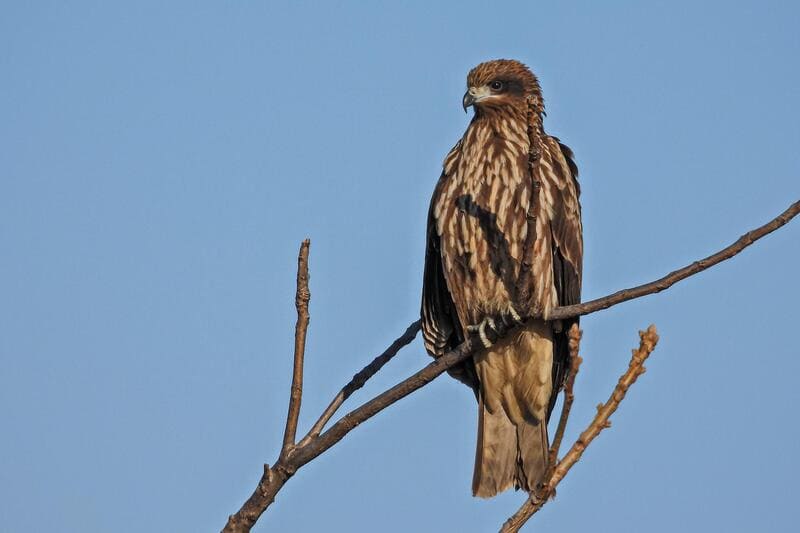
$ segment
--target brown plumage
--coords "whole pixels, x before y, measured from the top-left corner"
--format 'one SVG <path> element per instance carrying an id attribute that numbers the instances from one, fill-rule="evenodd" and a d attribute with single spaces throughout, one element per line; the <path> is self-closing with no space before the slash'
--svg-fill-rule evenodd
<path id="1" fill-rule="evenodd" d="M 473 388 L 479 403 L 479 424 L 473 490 L 476 496 L 489 497 L 513 486 L 530 491 L 540 483 L 547 466 L 547 422 L 569 367 L 566 331 L 572 323 L 553 323 L 546 320 L 551 308 L 580 302 L 582 258 L 582 232 L 576 167 L 570 149 L 542 131 L 544 107 L 538 80 L 525 65 L 513 60 L 497 60 L 479 64 L 468 75 L 464 107 L 473 106 L 476 112 L 463 137 L 445 158 L 443 172 L 435 188 L 429 213 L 422 307 L 422 329 L 426 348 L 433 357 L 440 356 L 478 329 L 486 347 L 463 365 L 451 369 L 450 374 Z M 514 334 L 491 345 L 487 333 L 495 322 L 519 315 L 543 317 L 529 322 Z M 518 287 L 523 261 L 531 266 L 528 287 Z M 533 243 L 526 260 L 526 242 Z M 529 227 L 536 232 L 527 242 Z"/>

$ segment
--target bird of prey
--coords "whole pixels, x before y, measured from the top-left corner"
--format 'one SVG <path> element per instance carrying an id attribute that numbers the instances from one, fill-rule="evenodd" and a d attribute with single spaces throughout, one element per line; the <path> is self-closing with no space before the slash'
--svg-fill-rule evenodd
<path id="1" fill-rule="evenodd" d="M 583 243 L 577 171 L 570 148 L 543 131 L 544 106 L 538 79 L 519 61 L 501 59 L 482 63 L 469 72 L 463 108 L 474 107 L 474 116 L 463 136 L 445 158 L 442 173 L 434 191 L 429 211 L 421 314 L 425 348 L 437 358 L 472 336 L 484 345 L 472 358 L 448 372 L 474 389 L 478 403 L 479 423 L 472 490 L 475 496 L 491 497 L 513 486 L 531 492 L 541 483 L 548 466 L 547 422 L 570 365 L 566 334 L 573 321 L 548 321 L 552 308 L 580 302 Z M 510 335 L 498 338 L 497 332 L 510 325 L 520 325 Z M 533 317 L 522 325 L 520 317 Z"/>

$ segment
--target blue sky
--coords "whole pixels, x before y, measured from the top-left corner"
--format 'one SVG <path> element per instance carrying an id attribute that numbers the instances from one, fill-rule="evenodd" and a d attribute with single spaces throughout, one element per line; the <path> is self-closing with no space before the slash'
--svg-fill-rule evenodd
<path id="1" fill-rule="evenodd" d="M 427 205 L 443 159 L 469 122 L 459 106 L 468 69 L 487 58 L 512 57 L 528 63 L 540 77 L 549 113 L 544 127 L 574 149 L 581 171 L 586 245 L 584 295 L 587 299 L 647 281 L 715 250 L 777 214 L 800 196 L 800 42 L 798 5 L 791 2 L 424 3 L 108 2 L 5 2 L 0 19 L 0 466 L 0 521 L 3 531 L 113 532 L 218 530 L 255 487 L 263 463 L 275 460 L 283 428 L 291 367 L 294 271 L 299 241 L 311 237 L 311 321 L 301 430 L 309 426 L 339 387 L 418 315 Z M 640 329 L 655 322 L 663 338 L 642 377 L 605 431 L 559 488 L 558 497 L 528 526 L 530 531 L 795 531 L 800 435 L 797 422 L 799 355 L 796 331 L 800 226 L 795 222 L 732 260 L 662 293 L 585 318 L 582 368 L 569 438 L 574 438 L 624 370 Z M 520 503 L 523 495 L 511 492 L 488 502 L 470 497 L 476 418 L 474 400 L 467 388 L 444 376 L 360 427 L 292 479 L 254 531 L 493 531 Z M 417 340 L 347 405 L 354 406 L 429 362 Z"/>

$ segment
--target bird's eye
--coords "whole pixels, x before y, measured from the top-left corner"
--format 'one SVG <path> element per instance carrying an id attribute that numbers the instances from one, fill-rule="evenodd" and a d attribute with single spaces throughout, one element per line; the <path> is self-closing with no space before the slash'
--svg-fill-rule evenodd
<path id="1" fill-rule="evenodd" d="M 490 88 L 494 91 L 501 91 L 504 87 L 504 83 L 501 81 L 497 80 L 490 82 Z"/>

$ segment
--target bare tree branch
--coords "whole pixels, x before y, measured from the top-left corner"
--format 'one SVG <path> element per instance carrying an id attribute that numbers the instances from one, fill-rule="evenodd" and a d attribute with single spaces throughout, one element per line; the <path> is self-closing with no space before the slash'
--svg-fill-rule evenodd
<path id="1" fill-rule="evenodd" d="M 308 307 L 310 298 L 308 264 L 310 240 L 306 238 L 301 245 L 298 257 L 297 283 L 295 303 L 297 314 L 297 318 L 295 330 L 295 339 L 293 373 L 288 411 L 281 455 L 286 455 L 294 446 L 302 398 L 303 376 L 303 365 L 309 316 Z"/>
<path id="2" fill-rule="evenodd" d="M 471 338 L 406 379 L 345 415 L 328 430 L 321 431 L 349 395 L 360 387 L 404 346 L 412 340 L 421 326 L 417 320 L 407 330 L 393 345 L 360 372 L 341 390 L 301 442 L 281 454 L 273 467 L 267 466 L 255 490 L 238 512 L 230 516 L 223 532 L 247 532 L 270 504 L 287 480 L 301 467 L 337 443 L 354 428 L 390 405 L 430 382 L 448 369 L 472 356 L 474 351 L 483 345 Z M 621 291 L 586 303 L 556 308 L 546 319 L 557 320 L 593 313 L 625 301 L 661 291 L 686 278 L 732 257 L 761 238 L 786 224 L 800 212 L 800 202 L 795 202 L 785 211 L 768 223 L 745 234 L 734 243 L 713 255 L 671 273 L 656 281 Z M 294 409 L 299 413 L 299 402 L 302 389 L 302 353 L 299 360 L 299 381 L 293 379 L 292 398 L 297 397 Z M 291 433 L 291 439 L 284 438 L 284 442 L 294 441 L 294 430 L 290 430 L 290 420 L 287 419 L 287 433 Z M 290 401 L 290 417 L 295 416 L 293 424 L 296 430 L 297 421 Z M 295 377 L 298 371 L 297 351 L 295 352 Z M 553 476 L 566 474 L 554 469 Z M 306 321 L 303 331 L 304 345 Z M 298 315 L 298 326 L 302 322 Z"/>
<path id="3" fill-rule="evenodd" d="M 659 339 L 655 326 L 651 324 L 646 331 L 639 331 L 640 341 L 639 349 L 634 349 L 627 371 L 622 375 L 607 402 L 598 406 L 596 415 L 588 427 L 579 437 L 561 461 L 558 462 L 549 478 L 540 490 L 530 496 L 517 512 L 503 524 L 500 533 L 516 533 L 528 519 L 542 508 L 554 493 L 556 487 L 574 465 L 581 457 L 588 445 L 606 428 L 611 426 L 610 417 L 616 410 L 630 387 L 645 370 L 644 363 L 654 349 Z"/>
<path id="4" fill-rule="evenodd" d="M 248 533 L 263 512 L 274 500 L 277 493 L 294 472 L 291 466 L 287 467 L 286 459 L 295 448 L 295 440 L 301 404 L 303 380 L 303 365 L 309 316 L 308 307 L 310 299 L 308 262 L 310 239 L 305 239 L 301 244 L 298 256 L 295 305 L 297 312 L 292 380 L 286 425 L 278 462 L 272 469 L 265 463 L 263 474 L 254 492 L 235 515 L 231 515 L 222 531 L 230 533 Z"/>
<path id="5" fill-rule="evenodd" d="M 293 473 L 278 465 L 270 468 L 268 464 L 264 464 L 264 470 L 255 490 L 236 514 L 230 515 L 222 533 L 248 533 L 267 507 L 273 503 L 278 492 Z"/>
<path id="6" fill-rule="evenodd" d="M 786 224 L 800 212 L 800 201 L 796 201 L 782 213 L 766 224 L 743 235 L 734 243 L 718 252 L 675 271 L 655 281 L 632 288 L 621 290 L 605 297 L 574 305 L 559 307 L 548 316 L 548 320 L 559 320 L 593 313 L 626 301 L 662 291 L 682 280 L 709 268 L 736 255 L 758 240 Z"/>

